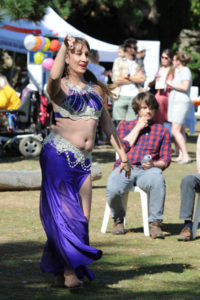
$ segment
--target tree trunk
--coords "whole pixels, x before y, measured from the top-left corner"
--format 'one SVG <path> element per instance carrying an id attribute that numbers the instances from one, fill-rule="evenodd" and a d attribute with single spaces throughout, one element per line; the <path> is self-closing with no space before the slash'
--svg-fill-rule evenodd
<path id="1" fill-rule="evenodd" d="M 0 173 L 0 190 L 39 190 L 41 186 L 41 171 L 42 170 L 39 169 L 35 170 L 1 170 Z M 92 163 L 91 171 L 92 181 L 100 179 L 102 176 L 102 174 L 99 163 Z"/>

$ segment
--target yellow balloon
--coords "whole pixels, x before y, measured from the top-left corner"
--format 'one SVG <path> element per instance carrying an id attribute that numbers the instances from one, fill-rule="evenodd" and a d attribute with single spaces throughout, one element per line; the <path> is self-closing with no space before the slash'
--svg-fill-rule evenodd
<path id="1" fill-rule="evenodd" d="M 43 51 L 47 51 L 49 49 L 50 45 L 50 39 L 46 37 L 45 38 L 45 42 L 46 40 L 44 47 L 42 49 Z"/>
<path id="2" fill-rule="evenodd" d="M 45 57 L 44 53 L 43 53 L 40 51 L 39 51 L 35 53 L 34 56 L 34 60 L 35 64 L 41 64 Z"/>

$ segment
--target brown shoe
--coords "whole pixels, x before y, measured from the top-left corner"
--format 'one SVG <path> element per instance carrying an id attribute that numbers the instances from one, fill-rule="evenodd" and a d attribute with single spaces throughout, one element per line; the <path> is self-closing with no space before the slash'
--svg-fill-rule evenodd
<path id="1" fill-rule="evenodd" d="M 190 228 L 186 226 L 187 227 L 184 227 L 180 233 L 177 238 L 178 241 L 188 241 L 192 240 L 192 232 L 191 228 Z"/>
<path id="2" fill-rule="evenodd" d="M 165 237 L 161 229 L 162 223 L 161 221 L 153 221 L 155 222 L 151 222 L 150 225 L 150 236 L 154 239 L 158 238 L 162 239 L 166 238 Z"/>
<path id="3" fill-rule="evenodd" d="M 124 220 L 122 219 L 120 220 L 114 220 L 113 228 L 112 233 L 112 234 L 116 235 L 120 235 L 125 234 L 124 224 Z"/>

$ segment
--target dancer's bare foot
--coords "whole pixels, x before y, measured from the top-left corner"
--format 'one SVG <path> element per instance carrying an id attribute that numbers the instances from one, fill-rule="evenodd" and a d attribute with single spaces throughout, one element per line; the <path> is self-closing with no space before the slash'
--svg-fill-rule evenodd
<path id="1" fill-rule="evenodd" d="M 74 270 L 66 270 L 64 273 L 64 280 L 65 278 L 64 284 L 67 288 L 71 288 L 82 287 L 83 283 L 83 281 L 79 280 L 77 276 L 75 274 Z"/>

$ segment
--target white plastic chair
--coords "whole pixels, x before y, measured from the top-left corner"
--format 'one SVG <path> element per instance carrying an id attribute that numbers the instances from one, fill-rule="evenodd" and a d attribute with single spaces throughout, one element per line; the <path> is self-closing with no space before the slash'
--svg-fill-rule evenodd
<path id="1" fill-rule="evenodd" d="M 142 208 L 143 226 L 144 234 L 145 236 L 149 236 L 149 226 L 148 217 L 149 213 L 148 208 L 148 204 L 149 198 L 148 193 L 144 192 L 143 190 L 136 186 L 134 186 L 128 191 L 133 192 L 139 192 L 140 194 L 141 204 Z M 106 205 L 103 220 L 101 229 L 101 233 L 106 233 L 107 228 L 111 211 L 109 206 L 106 202 Z M 123 198 L 124 208 L 126 212 L 128 197 L 128 193 L 126 193 Z M 124 227 L 126 224 L 126 218 L 124 218 Z"/>
<path id="2" fill-rule="evenodd" d="M 196 207 L 195 215 L 192 229 L 192 234 L 194 240 L 196 238 L 196 234 L 199 222 L 200 216 L 200 194 L 199 194 Z"/>

